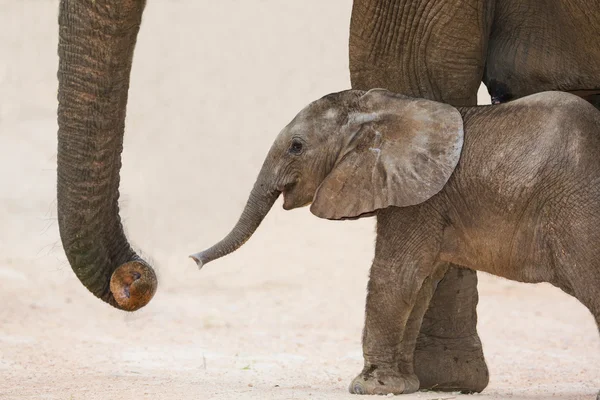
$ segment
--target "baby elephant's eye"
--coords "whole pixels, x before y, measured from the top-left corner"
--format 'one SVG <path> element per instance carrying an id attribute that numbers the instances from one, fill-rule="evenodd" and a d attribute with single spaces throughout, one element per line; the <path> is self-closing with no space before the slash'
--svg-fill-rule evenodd
<path id="1" fill-rule="evenodd" d="M 291 145 L 289 151 L 291 154 L 298 155 L 302 153 L 303 149 L 303 143 L 298 140 L 294 140 Z"/>

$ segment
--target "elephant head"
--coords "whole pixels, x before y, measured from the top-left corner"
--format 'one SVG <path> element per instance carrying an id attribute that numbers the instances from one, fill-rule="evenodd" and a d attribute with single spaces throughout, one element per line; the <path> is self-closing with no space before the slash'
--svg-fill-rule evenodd
<path id="1" fill-rule="evenodd" d="M 154 270 L 132 250 L 125 236 L 118 212 L 118 191 L 127 97 L 133 53 L 146 0 L 61 0 L 59 13 L 58 126 L 57 208 L 61 240 L 69 262 L 79 279 L 93 294 L 117 308 L 133 311 L 148 303 L 156 291 L 157 281 Z"/>
<path id="2" fill-rule="evenodd" d="M 231 232 L 221 241 L 204 251 L 191 256 L 200 267 L 237 249 L 252 235 L 281 192 L 284 198 L 283 208 L 287 210 L 312 204 L 309 210 L 318 217 L 329 219 L 359 218 L 390 206 L 404 207 L 424 202 L 442 189 L 452 174 L 459 160 L 463 141 L 463 126 L 461 114 L 452 106 L 428 100 L 411 98 L 380 89 L 366 91 L 350 90 L 328 95 L 308 105 L 278 135 L 268 154 L 240 219 Z"/>

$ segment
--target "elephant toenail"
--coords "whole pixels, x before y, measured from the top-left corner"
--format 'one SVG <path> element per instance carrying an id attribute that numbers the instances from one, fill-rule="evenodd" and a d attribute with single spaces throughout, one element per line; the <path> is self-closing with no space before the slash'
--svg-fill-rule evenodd
<path id="1" fill-rule="evenodd" d="M 365 392 L 364 387 L 358 382 L 353 385 L 352 390 L 353 393 L 356 394 L 362 395 L 366 393 Z"/>

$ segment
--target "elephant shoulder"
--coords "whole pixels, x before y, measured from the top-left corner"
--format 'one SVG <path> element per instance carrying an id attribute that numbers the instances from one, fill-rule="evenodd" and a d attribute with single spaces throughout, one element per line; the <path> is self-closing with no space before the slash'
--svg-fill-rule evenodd
<path id="1" fill-rule="evenodd" d="M 578 96 L 570 93 L 558 91 L 546 91 L 529 95 L 511 102 L 502 105 L 506 107 L 505 111 L 512 115 L 520 114 L 521 118 L 516 119 L 519 120 L 534 122 L 549 127 L 553 127 L 562 130 L 570 130 L 576 127 L 589 127 L 590 123 L 595 125 L 600 123 L 600 112 L 592 105 L 587 101 Z"/>
<path id="2" fill-rule="evenodd" d="M 554 148 L 560 148 L 571 156 L 587 154 L 594 154 L 593 159 L 597 159 L 596 155 L 600 149 L 600 112 L 587 101 L 578 96 L 566 92 L 554 91 L 547 91 L 534 94 L 514 101 L 515 106 L 521 105 L 527 110 L 524 121 L 531 121 L 532 126 L 538 126 L 537 135 L 538 139 L 552 143 Z"/>
<path id="3" fill-rule="evenodd" d="M 540 107 L 554 113 L 564 113 L 575 114 L 580 111 L 584 112 L 595 109 L 590 103 L 578 96 L 567 92 L 557 91 L 545 91 L 526 96 L 509 103 L 506 103 L 516 107 Z"/>

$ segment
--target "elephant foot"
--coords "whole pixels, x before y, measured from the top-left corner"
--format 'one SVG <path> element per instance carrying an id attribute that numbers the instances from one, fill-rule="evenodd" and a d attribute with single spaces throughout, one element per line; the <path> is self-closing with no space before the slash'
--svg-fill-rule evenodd
<path id="1" fill-rule="evenodd" d="M 414 367 L 420 383 L 420 389 L 439 391 L 459 391 L 465 393 L 481 392 L 487 386 L 489 379 L 489 372 L 484 357 L 481 343 L 477 334 L 463 338 L 442 338 L 428 337 L 422 334 L 414 354 Z"/>
<path id="2" fill-rule="evenodd" d="M 355 394 L 375 395 L 402 394 L 415 393 L 419 388 L 419 380 L 415 374 L 403 374 L 396 370 L 385 368 L 378 368 L 375 364 L 364 368 L 362 372 L 353 380 L 349 387 L 350 393 Z"/>

